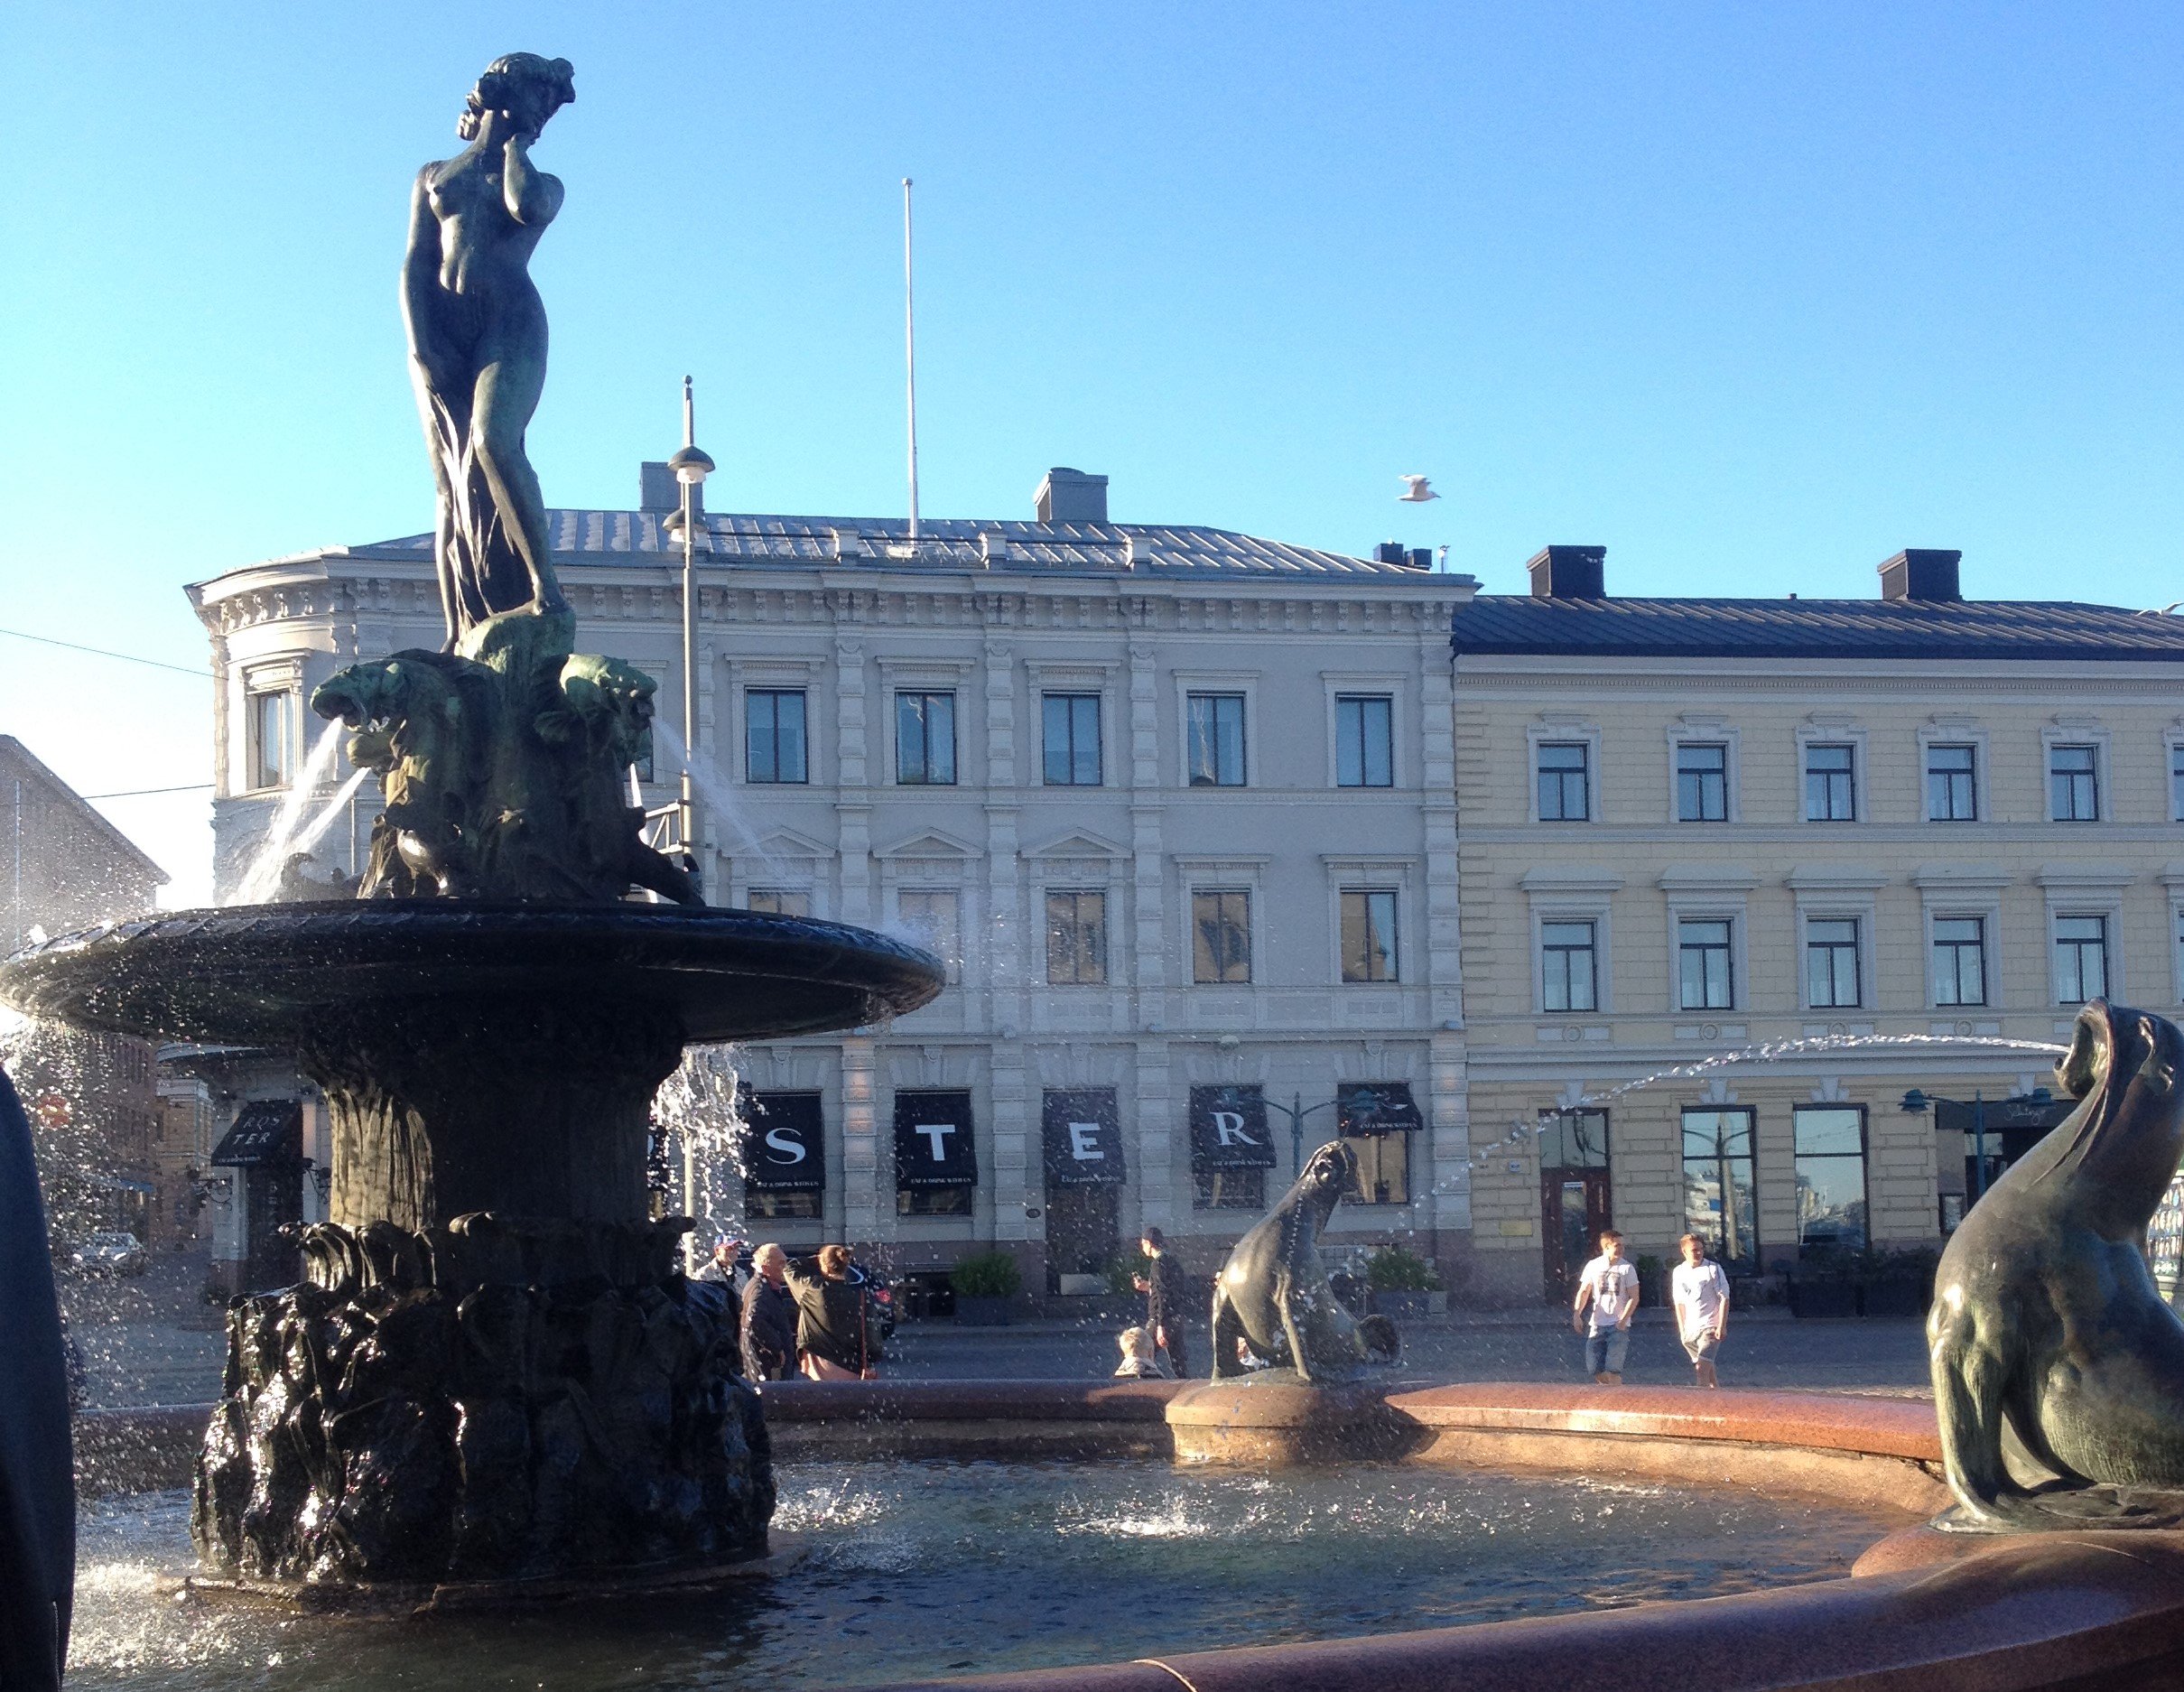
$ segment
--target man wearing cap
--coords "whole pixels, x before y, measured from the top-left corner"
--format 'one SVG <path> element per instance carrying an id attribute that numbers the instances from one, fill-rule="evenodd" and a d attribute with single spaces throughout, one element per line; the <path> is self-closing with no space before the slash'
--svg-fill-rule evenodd
<path id="1" fill-rule="evenodd" d="M 1148 1273 L 1132 1278 L 1135 1288 L 1147 1296 L 1146 1325 L 1157 1347 L 1166 1350 L 1175 1375 L 1181 1379 L 1188 1374 L 1182 1316 L 1184 1304 L 1183 1272 L 1174 1258 L 1167 1253 L 1163 1231 L 1148 1223 L 1142 1231 L 1139 1247 L 1148 1261 Z"/>

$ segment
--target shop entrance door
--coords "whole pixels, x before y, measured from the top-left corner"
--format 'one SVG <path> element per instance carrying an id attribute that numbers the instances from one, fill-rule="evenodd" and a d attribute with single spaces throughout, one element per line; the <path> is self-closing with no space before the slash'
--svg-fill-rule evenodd
<path id="1" fill-rule="evenodd" d="M 1612 1225 L 1610 1173 L 1606 1168 L 1547 1168 L 1541 1170 L 1544 1294 L 1548 1302 L 1568 1303 L 1575 1297 L 1576 1280 L 1585 1263 L 1597 1252 L 1598 1233 Z"/>
<path id="2" fill-rule="evenodd" d="M 1119 1253 L 1119 1187 L 1104 1185 L 1063 1185 L 1049 1190 L 1047 1207 L 1047 1267 L 1049 1293 L 1059 1293 L 1059 1277 L 1064 1274 L 1105 1274 Z"/>

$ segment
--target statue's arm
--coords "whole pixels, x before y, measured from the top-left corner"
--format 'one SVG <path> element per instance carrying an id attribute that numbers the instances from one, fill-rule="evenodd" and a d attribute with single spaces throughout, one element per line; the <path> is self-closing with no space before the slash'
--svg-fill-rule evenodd
<path id="1" fill-rule="evenodd" d="M 528 226 L 544 226 L 558 213 L 563 200 L 563 186 L 553 175 L 534 170 L 529 161 L 527 138 L 520 135 L 508 139 L 504 149 L 503 191 L 506 209 L 514 221 Z"/>
<path id="2" fill-rule="evenodd" d="M 421 171 L 414 185 L 408 240 L 402 274 L 401 300 L 406 337 L 411 353 L 432 373 L 436 371 L 439 350 L 433 323 L 433 299 L 439 288 L 442 254 L 440 226 L 430 201 L 427 181 L 431 165 Z"/>

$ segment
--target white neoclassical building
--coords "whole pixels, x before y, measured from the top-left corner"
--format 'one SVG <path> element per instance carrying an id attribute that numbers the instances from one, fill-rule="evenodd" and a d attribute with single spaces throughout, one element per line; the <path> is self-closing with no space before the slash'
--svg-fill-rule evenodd
<path id="1" fill-rule="evenodd" d="M 1036 520 L 902 521 L 709 515 L 701 561 L 696 674 L 701 875 L 712 902 L 811 914 L 912 934 L 948 958 L 953 985 L 933 1006 L 883 1028 L 748 1047 L 738 1064 L 758 1106 L 746 1207 L 752 1229 L 796 1247 L 842 1238 L 914 1274 L 995 1246 L 1020 1259 L 1031 1287 L 1102 1269 L 1143 1223 L 1164 1226 L 1202 1271 L 1290 1178 L 1298 1153 L 1343 1134 L 1361 1154 L 1362 1192 L 1340 1220 L 1358 1241 L 1399 1239 L 1448 1262 L 1468 1254 L 1470 1224 L 1449 622 L 1475 584 L 1389 548 L 1367 560 L 1208 528 L 1109 523 L 1105 479 L 1055 469 L 1037 490 Z M 427 535 L 256 563 L 191 588 L 218 670 L 218 881 L 230 889 L 321 728 L 303 709 L 311 688 L 347 663 L 441 638 Z M 650 509 L 553 513 L 557 567 L 580 618 L 580 644 L 637 664 L 659 680 L 662 722 L 680 717 L 680 553 L 664 539 L 665 492 Z M 353 868 L 377 801 L 368 787 L 332 821 L 321 855 Z M 677 761 L 663 735 L 645 789 L 648 804 L 671 799 Z M 321 760 L 312 779 L 330 796 L 343 773 Z"/>

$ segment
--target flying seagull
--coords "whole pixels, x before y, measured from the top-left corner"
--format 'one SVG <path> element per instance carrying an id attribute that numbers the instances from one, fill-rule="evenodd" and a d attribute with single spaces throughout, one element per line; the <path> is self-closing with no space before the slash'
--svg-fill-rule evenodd
<path id="1" fill-rule="evenodd" d="M 1428 476 L 1404 473 L 1400 479 L 1407 483 L 1407 491 L 1398 497 L 1400 501 L 1420 504 L 1441 497 L 1430 488 Z"/>

